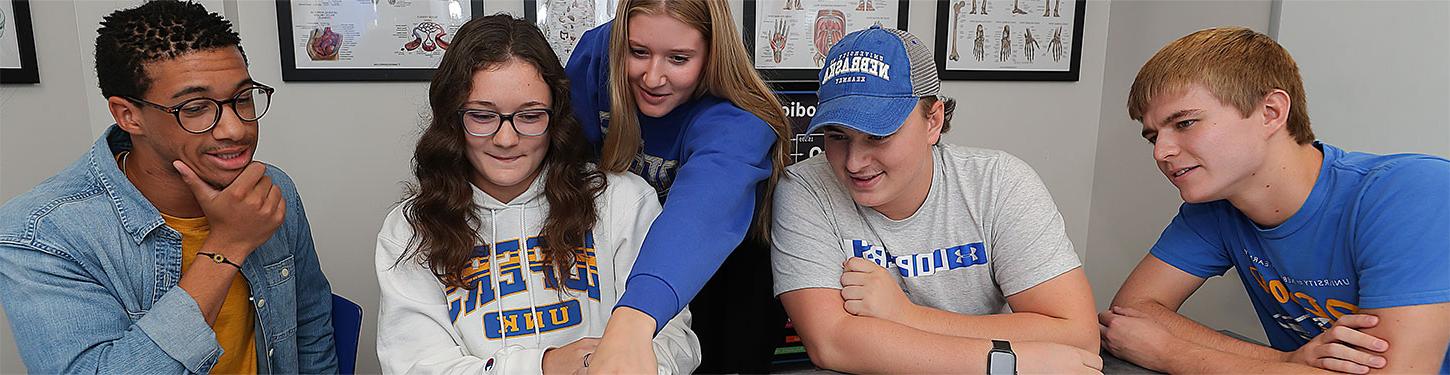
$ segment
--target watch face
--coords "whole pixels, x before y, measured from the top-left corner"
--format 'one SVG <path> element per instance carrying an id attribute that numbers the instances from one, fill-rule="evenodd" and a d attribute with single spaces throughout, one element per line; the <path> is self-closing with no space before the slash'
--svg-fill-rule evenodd
<path id="1" fill-rule="evenodd" d="M 994 375 L 1003 374 L 1016 374 L 1015 356 L 1011 353 L 993 350 L 995 351 L 990 352 L 988 374 Z"/>

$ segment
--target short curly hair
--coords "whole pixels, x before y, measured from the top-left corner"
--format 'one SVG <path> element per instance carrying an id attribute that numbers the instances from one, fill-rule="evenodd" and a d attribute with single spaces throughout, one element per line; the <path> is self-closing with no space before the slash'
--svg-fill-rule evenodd
<path id="1" fill-rule="evenodd" d="M 147 91 L 152 81 L 145 73 L 145 64 L 178 57 L 193 52 L 234 46 L 246 58 L 241 48 L 239 35 L 233 31 L 231 22 L 216 13 L 207 11 L 201 4 L 171 0 L 149 1 L 138 7 L 116 11 L 104 18 L 98 31 L 95 52 L 95 69 L 103 97 L 124 96 L 140 96 Z"/>

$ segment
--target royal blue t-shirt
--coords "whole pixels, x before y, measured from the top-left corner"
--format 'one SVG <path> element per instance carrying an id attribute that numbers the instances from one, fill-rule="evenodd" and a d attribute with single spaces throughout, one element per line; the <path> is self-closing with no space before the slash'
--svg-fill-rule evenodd
<path id="1" fill-rule="evenodd" d="M 1221 275 L 1236 267 L 1273 348 L 1285 351 L 1295 350 L 1332 325 L 1337 318 L 1358 310 L 1450 302 L 1450 159 L 1418 154 L 1378 155 L 1346 151 L 1318 142 L 1314 145 L 1323 152 L 1323 164 L 1313 189 L 1300 210 L 1275 228 L 1259 227 L 1226 200 L 1197 204 L 1185 203 L 1150 251 L 1153 256 L 1201 279 Z M 1450 353 L 1441 368 L 1450 371 Z"/>

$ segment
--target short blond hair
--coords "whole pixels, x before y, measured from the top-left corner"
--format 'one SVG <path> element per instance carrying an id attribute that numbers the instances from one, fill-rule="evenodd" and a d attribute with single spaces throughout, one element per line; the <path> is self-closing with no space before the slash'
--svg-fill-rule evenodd
<path id="1" fill-rule="evenodd" d="M 1155 96 L 1178 93 L 1194 84 L 1202 84 L 1220 101 L 1237 109 L 1243 117 L 1249 116 L 1271 91 L 1276 89 L 1285 91 L 1291 100 L 1286 126 L 1288 132 L 1298 144 L 1308 144 L 1315 139 L 1307 112 L 1306 96 L 1297 64 L 1285 49 L 1268 36 L 1243 27 L 1219 27 L 1197 31 L 1167 44 L 1142 66 L 1130 90 L 1127 105 L 1130 118 L 1142 122 L 1149 103 Z"/>

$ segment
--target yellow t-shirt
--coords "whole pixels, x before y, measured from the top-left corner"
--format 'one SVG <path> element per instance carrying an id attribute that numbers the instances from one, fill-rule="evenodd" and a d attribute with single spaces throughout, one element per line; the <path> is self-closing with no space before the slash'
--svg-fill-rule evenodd
<path id="1" fill-rule="evenodd" d="M 257 374 L 257 356 L 254 335 L 255 318 L 249 299 L 248 281 L 239 273 L 232 281 L 220 311 L 212 326 L 218 341 L 224 352 L 211 372 L 218 374 Z M 182 234 L 182 272 L 186 273 L 193 261 L 213 262 L 209 259 L 198 259 L 197 254 L 209 234 L 209 225 L 206 217 L 194 218 L 178 218 L 163 214 L 166 224 Z"/>

